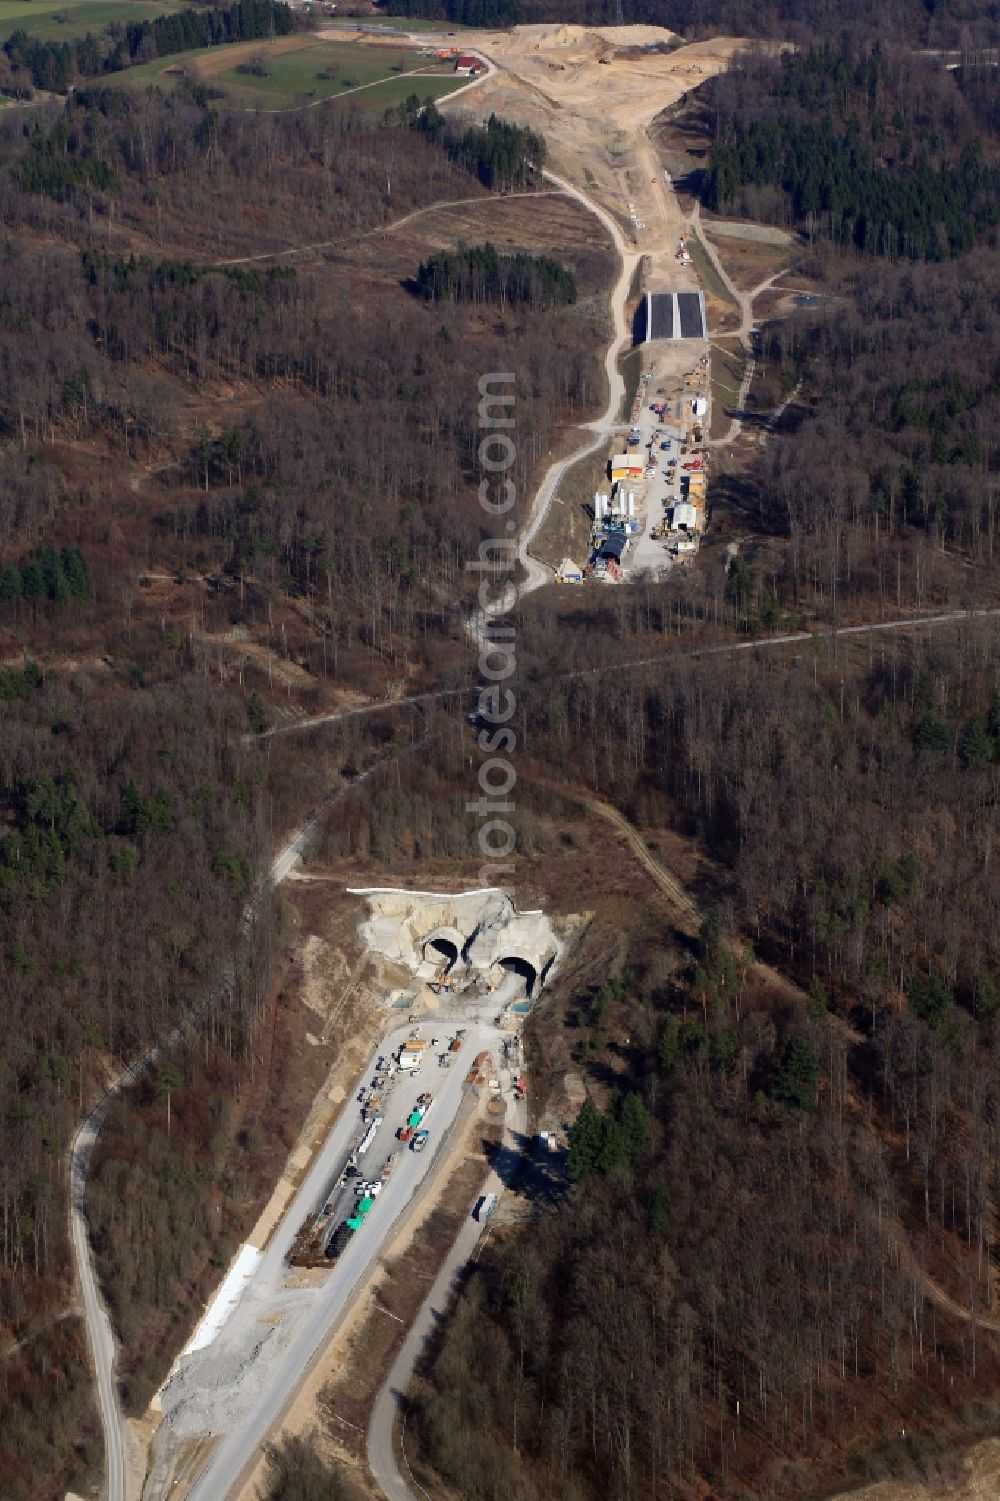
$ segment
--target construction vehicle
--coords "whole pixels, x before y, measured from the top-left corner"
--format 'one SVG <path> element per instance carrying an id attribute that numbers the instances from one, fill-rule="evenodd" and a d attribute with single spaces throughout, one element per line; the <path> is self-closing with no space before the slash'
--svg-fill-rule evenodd
<path id="1" fill-rule="evenodd" d="M 369 1125 L 362 1139 L 357 1148 L 357 1154 L 362 1155 L 366 1152 L 373 1142 L 378 1129 L 384 1121 L 382 1115 L 376 1115 Z"/>
<path id="2" fill-rule="evenodd" d="M 345 1222 L 345 1226 L 352 1231 L 356 1231 L 361 1228 L 374 1205 L 374 1199 L 366 1195 L 357 1202 L 354 1212 Z"/>

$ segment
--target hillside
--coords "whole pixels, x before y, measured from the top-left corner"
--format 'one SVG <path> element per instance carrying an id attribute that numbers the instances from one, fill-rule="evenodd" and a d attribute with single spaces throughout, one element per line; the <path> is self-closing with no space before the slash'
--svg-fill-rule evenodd
<path id="1" fill-rule="evenodd" d="M 6 752 L 1 784 L 2 981 L 12 1023 L 2 1072 L 5 1242 L 2 1316 L 16 1420 L 3 1426 L 4 1469 L 26 1498 L 84 1478 L 99 1456 L 78 1325 L 59 1316 L 69 1294 L 61 1161 L 76 1113 L 107 1073 L 197 1010 L 197 1030 L 119 1121 L 126 1136 L 162 1128 L 163 1079 L 179 1077 L 170 1132 L 128 1167 L 127 1201 L 137 1212 L 127 1286 L 116 1287 L 113 1308 L 126 1348 L 151 1308 L 163 1309 L 165 1338 L 134 1390 L 147 1395 L 196 1298 L 267 1190 L 270 1160 L 259 1144 L 289 1104 L 281 1097 L 310 1079 L 272 1040 L 299 1025 L 275 1006 L 280 917 L 264 912 L 230 986 L 218 988 L 272 840 L 338 777 L 337 766 L 293 754 L 283 768 L 246 734 L 293 701 L 297 711 L 436 679 L 456 653 L 455 575 L 478 535 L 468 458 L 478 440 L 464 397 L 482 369 L 514 359 L 537 437 L 522 459 L 524 480 L 565 419 L 593 402 L 599 379 L 593 355 L 607 261 L 572 207 L 551 214 L 549 236 L 572 261 L 580 296 L 573 320 L 480 307 L 425 307 L 405 285 L 428 255 L 472 231 L 530 253 L 537 241 L 516 197 L 500 201 L 481 185 L 475 153 L 462 166 L 404 113 L 382 126 L 354 114 L 315 110 L 296 120 L 216 112 L 196 91 L 161 95 L 78 89 L 70 101 L 0 122 L 0 203 L 5 271 L 0 328 L 0 501 L 2 677 Z M 119 1183 L 110 1202 L 95 1189 L 94 1228 L 122 1201 Z M 245 1090 L 273 1051 L 266 1093 Z M 184 1220 L 185 1240 L 149 1232 Z M 337 764 L 371 755 L 365 736 Z"/>
<path id="2" fill-rule="evenodd" d="M 458 1246 L 457 1295 L 435 1306 L 388 1450 L 430 1495 L 476 1501 L 825 1497 L 874 1481 L 956 1485 L 969 1444 L 996 1431 L 1000 1362 L 995 1191 L 1000 1045 L 995 811 L 1000 790 L 1000 594 L 995 537 L 1000 424 L 996 68 L 913 55 L 989 35 L 985 6 L 835 6 L 815 28 L 806 7 L 723 0 L 697 20 L 802 45 L 747 51 L 736 33 L 676 48 L 677 5 L 649 0 L 616 46 L 602 9 L 571 16 L 535 0 L 527 29 L 459 38 L 491 71 L 450 104 L 458 47 L 284 34 L 258 55 L 270 8 L 199 11 L 208 41 L 172 17 L 125 45 L 131 65 L 70 74 L 0 112 L 0 983 L 10 1019 L 0 1055 L 0 1338 L 3 1501 L 99 1494 L 104 1451 L 66 1221 L 66 1153 L 79 1123 L 126 1063 L 147 1061 L 109 1103 L 82 1196 L 95 1268 L 117 1341 L 116 1389 L 129 1423 L 127 1495 L 168 1496 L 228 1435 L 152 1400 L 241 1244 L 261 1252 L 337 1124 L 382 1110 L 383 1037 L 428 1023 L 420 1098 L 439 1137 L 398 1137 L 389 1192 L 343 1155 L 310 1216 L 358 1194 L 376 1225 L 406 1171 L 428 1181 L 356 1265 L 343 1312 L 285 1407 L 238 1407 L 267 1501 L 375 1493 L 378 1463 L 367 1425 L 438 1269 Z M 551 917 L 559 948 L 496 958 L 454 1013 L 453 978 L 491 925 L 412 939 L 415 972 L 360 924 L 365 889 L 393 888 L 401 903 L 500 883 L 521 915 Z M 623 447 L 638 488 L 680 467 L 705 531 L 669 558 L 643 504 L 601 534 L 627 566 L 554 586 L 555 563 L 593 553 L 594 493 Z M 646 291 L 698 304 L 698 329 L 629 349 Z M 298 1293 L 339 1286 L 330 1264 L 289 1268 L 279 1243 L 273 1321 L 293 1343 Z M 491 1047 L 448 1075 L 453 1049 L 498 993 L 508 1007 Z M 249 1304 L 251 1382 L 285 1379 Z M 515 12 L 447 2 L 425 18 L 497 25 Z M 311 838 L 291 880 L 271 884 L 274 855 L 307 826 Z M 488 1169 L 504 1191 L 489 1225 L 469 1213 Z M 43 63 L 18 40 L 0 79 Z"/>

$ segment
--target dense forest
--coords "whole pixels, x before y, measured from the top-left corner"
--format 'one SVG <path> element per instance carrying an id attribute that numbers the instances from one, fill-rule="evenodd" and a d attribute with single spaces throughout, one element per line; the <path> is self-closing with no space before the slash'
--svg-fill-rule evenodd
<path id="1" fill-rule="evenodd" d="M 576 302 L 576 285 L 571 271 L 553 258 L 521 252 L 502 255 L 488 242 L 480 246 L 459 245 L 453 252 L 440 252 L 419 265 L 415 282 L 416 290 L 424 299 L 497 303 L 501 305 L 522 303 L 531 308 L 544 308 L 570 304 Z"/>
<path id="2" fill-rule="evenodd" d="M 540 173 L 545 164 L 546 152 L 544 138 L 529 129 L 506 122 L 491 114 L 484 126 L 471 126 L 455 138 L 445 131 L 445 142 L 453 158 L 467 170 L 475 173 L 486 188 L 507 191 L 528 185 L 535 174 Z"/>
<path id="3" fill-rule="evenodd" d="M 546 145 L 544 138 L 530 129 L 501 120 L 494 113 L 489 116 L 484 126 L 473 125 L 463 128 L 456 123 L 448 122 L 431 99 L 421 102 L 415 93 L 398 108 L 398 119 L 433 141 L 441 144 L 452 160 L 477 177 L 485 188 L 502 192 L 525 187 L 545 167 Z"/>
<path id="4" fill-rule="evenodd" d="M 196 48 L 290 34 L 294 15 L 284 0 L 238 0 L 228 8 L 217 7 L 189 8 L 157 17 L 151 21 L 112 22 L 101 36 L 87 35 L 74 41 L 61 43 L 32 36 L 19 27 L 5 40 L 2 50 L 7 65 L 0 67 L 0 92 L 19 98 L 30 97 L 32 87 L 65 94 L 76 81 L 116 72 L 133 65 Z"/>
<path id="5" fill-rule="evenodd" d="M 750 54 L 710 90 L 716 132 L 705 180 L 705 203 L 716 212 L 751 212 L 823 234 L 866 253 L 888 257 L 943 259 L 963 252 L 985 238 L 995 243 L 1000 176 L 992 118 L 996 107 L 996 69 L 973 70 L 971 85 L 942 76 L 929 64 L 880 50 L 849 52 L 826 45 L 767 59 Z M 985 101 L 980 70 L 992 86 Z"/>
<path id="6" fill-rule="evenodd" d="M 773 445 L 756 488 L 758 521 L 787 535 L 791 544 L 778 586 L 782 605 L 793 608 L 805 587 L 842 604 L 859 594 L 900 597 L 902 560 L 892 563 L 885 547 L 901 535 L 913 538 L 919 552 L 959 547 L 983 568 L 995 561 L 997 426 L 1000 417 L 1000 385 L 996 363 L 982 360 L 983 349 L 994 349 L 1000 321 L 993 256 L 983 250 L 950 268 L 888 268 L 857 278 L 854 303 L 836 316 L 807 317 L 765 337 L 765 353 L 788 371 L 788 380 L 805 378 L 816 398 L 816 414 L 809 425 L 810 455 L 803 441 Z M 931 597 L 915 573 L 911 579 L 914 601 Z M 967 575 L 965 597 L 977 588 Z"/>

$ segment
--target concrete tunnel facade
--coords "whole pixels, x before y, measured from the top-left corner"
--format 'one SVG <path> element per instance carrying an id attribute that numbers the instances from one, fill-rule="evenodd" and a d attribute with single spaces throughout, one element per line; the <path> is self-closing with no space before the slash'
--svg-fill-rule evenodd
<path id="1" fill-rule="evenodd" d="M 467 940 L 457 928 L 446 926 L 440 927 L 423 939 L 422 951 L 424 959 L 437 960 L 442 956 L 448 960 L 447 968 L 449 972 L 457 966 L 462 959 Z"/>
<path id="2" fill-rule="evenodd" d="M 522 977 L 528 997 L 535 997 L 545 984 L 562 947 L 546 915 L 541 912 L 518 913 L 507 893 L 497 888 L 449 895 L 382 888 L 365 888 L 354 892 L 367 900 L 372 914 L 361 930 L 368 947 L 416 973 L 423 963 L 447 961 L 447 972 L 466 971 L 470 977 L 489 974 L 497 965 Z"/>

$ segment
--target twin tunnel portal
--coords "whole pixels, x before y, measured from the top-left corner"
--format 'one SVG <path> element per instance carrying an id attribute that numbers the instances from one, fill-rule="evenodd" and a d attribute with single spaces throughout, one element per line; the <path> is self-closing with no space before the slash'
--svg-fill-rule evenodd
<path id="1" fill-rule="evenodd" d="M 443 978 L 456 977 L 472 964 L 469 952 L 475 937 L 466 939 L 456 928 L 441 928 L 424 939 L 423 952 L 424 959 L 434 963 Z M 523 981 L 526 996 L 531 999 L 544 982 L 553 961 L 549 959 L 540 973 L 535 963 L 518 953 L 497 954 L 493 962 L 506 972 L 516 975 Z"/>

